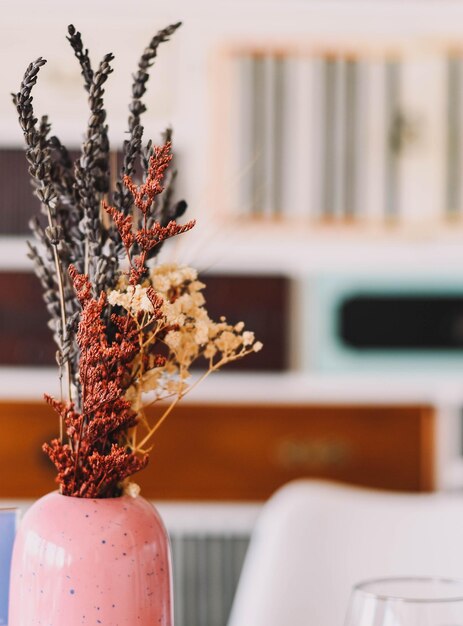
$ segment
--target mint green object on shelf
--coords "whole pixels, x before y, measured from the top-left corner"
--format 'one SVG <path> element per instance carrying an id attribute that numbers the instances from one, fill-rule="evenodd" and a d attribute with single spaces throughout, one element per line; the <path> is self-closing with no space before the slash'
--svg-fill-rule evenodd
<path id="1" fill-rule="evenodd" d="M 325 274 L 308 278 L 305 286 L 303 302 L 305 329 L 302 360 L 304 369 L 324 373 L 346 373 L 405 372 L 409 373 L 430 372 L 463 372 L 463 345 L 461 350 L 412 348 L 378 349 L 374 348 L 362 349 L 355 348 L 344 343 L 339 332 L 338 317 L 342 304 L 347 298 L 357 296 L 398 296 L 427 295 L 434 297 L 439 295 L 463 297 L 463 275 L 446 276 L 417 274 L 413 275 L 361 273 L 351 274 Z"/>

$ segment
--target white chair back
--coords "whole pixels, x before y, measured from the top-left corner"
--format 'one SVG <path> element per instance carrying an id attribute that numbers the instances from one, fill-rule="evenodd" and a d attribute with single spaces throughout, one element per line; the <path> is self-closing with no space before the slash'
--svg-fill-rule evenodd
<path id="1" fill-rule="evenodd" d="M 279 490 L 265 506 L 254 531 L 228 626 L 342 626 L 352 585 L 361 580 L 386 576 L 427 575 L 463 578 L 463 494 L 402 494 L 373 491 L 318 481 L 296 481 Z"/>

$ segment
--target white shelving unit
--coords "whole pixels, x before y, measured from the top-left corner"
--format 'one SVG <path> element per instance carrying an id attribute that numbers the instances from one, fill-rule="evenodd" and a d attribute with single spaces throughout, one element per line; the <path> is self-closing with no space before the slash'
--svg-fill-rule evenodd
<path id="1" fill-rule="evenodd" d="M 311 228 L 295 222 L 260 223 L 255 221 L 243 224 L 238 220 L 209 220 L 205 217 L 203 222 L 199 217 L 197 225 L 186 237 L 173 240 L 163 252 L 163 260 L 174 259 L 178 262 L 191 264 L 203 271 L 253 274 L 283 274 L 295 277 L 317 272 L 334 271 L 344 273 L 351 271 L 378 272 L 440 273 L 463 274 L 463 226 L 456 224 L 454 228 L 443 228 L 431 224 L 420 232 L 415 229 L 395 228 L 388 229 L 353 227 L 327 227 Z M 0 266 L 1 270 L 31 271 L 31 263 L 27 256 L 26 237 L 0 237 Z"/>
<path id="2" fill-rule="evenodd" d="M 224 62 L 233 48 L 260 45 L 277 47 L 309 41 L 335 46 L 352 38 L 366 46 L 384 45 L 389 39 L 419 55 L 428 44 L 435 51 L 446 43 L 463 41 L 463 4 L 446 0 L 389 2 L 302 0 L 201 0 L 192 4 L 174 0 L 162 7 L 141 0 L 136 14 L 129 6 L 115 6 L 105 0 L 97 4 L 84 0 L 72 13 L 59 0 L 48 0 L 47 11 L 37 12 L 31 3 L 13 5 L 4 17 L 6 35 L 0 43 L 0 53 L 10 61 L 4 68 L 3 82 L 10 87 L 0 99 L 0 134 L 4 146 L 20 146 L 21 138 L 7 91 L 15 89 L 28 62 L 42 54 L 51 60 L 43 71 L 35 100 L 38 114 L 49 112 L 56 132 L 65 142 L 77 144 L 85 127 L 87 111 L 78 68 L 65 41 L 65 25 L 72 20 L 83 33 L 85 43 L 96 57 L 114 48 L 118 64 L 108 83 L 111 136 L 116 144 L 123 140 L 131 71 L 146 41 L 157 28 L 182 17 L 186 26 L 160 54 L 149 87 L 146 135 L 155 137 L 168 123 L 174 126 L 183 186 L 199 226 L 184 241 L 166 251 L 166 256 L 213 273 L 284 274 L 292 280 L 292 346 L 296 348 L 303 318 L 301 290 L 306 277 L 324 273 L 361 272 L 375 274 L 463 276 L 463 223 L 434 221 L 429 205 L 439 194 L 426 195 L 419 172 L 429 173 L 433 166 L 432 156 L 436 127 L 430 128 L 424 157 L 405 161 L 404 169 L 412 181 L 405 192 L 413 201 L 413 218 L 409 224 L 374 223 L 353 225 L 311 224 L 297 217 L 286 221 L 246 221 L 227 212 L 240 172 L 227 169 L 227 162 L 218 157 L 229 149 L 223 122 L 230 112 L 223 109 Z M 290 372 L 276 375 L 248 374 L 221 374 L 210 379 L 191 396 L 192 403 L 204 401 L 386 403 L 431 403 L 438 409 L 437 477 L 440 488 L 463 487 L 463 459 L 459 448 L 462 437 L 459 412 L 463 402 L 463 373 L 425 373 L 324 374 L 298 370 L 300 359 L 295 355 Z M 54 393 L 57 383 L 53 370 L 4 369 L 0 369 L 0 397 L 39 398 L 45 389 Z M 30 271 L 24 237 L 0 237 L 0 271 Z M 426 77 L 416 68 L 416 84 L 422 85 L 426 112 L 433 101 L 432 90 L 426 88 Z M 420 217 L 420 201 L 426 204 L 428 217 Z M 405 96 L 412 109 L 415 101 L 408 91 Z"/>
<path id="3" fill-rule="evenodd" d="M 212 377 L 194 391 L 187 401 L 195 403 L 213 402 L 357 404 L 428 404 L 435 407 L 437 416 L 436 467 L 438 488 L 448 489 L 459 488 L 463 485 L 463 421 L 461 415 L 463 404 L 463 372 L 428 371 L 424 372 L 325 373 L 301 370 L 301 355 L 296 351 L 302 349 L 299 334 L 304 315 L 301 291 L 308 277 L 326 273 L 357 273 L 375 275 L 403 275 L 459 277 L 463 270 L 463 247 L 453 233 L 440 233 L 423 237 L 411 236 L 405 232 L 388 234 L 376 233 L 366 241 L 358 231 L 309 233 L 277 225 L 263 227 L 256 224 L 244 227 L 231 223 L 224 233 L 223 227 L 204 246 L 200 227 L 192 245 L 175 247 L 166 251 L 166 257 L 176 258 L 213 273 L 240 273 L 283 274 L 291 279 L 292 315 L 292 369 L 286 373 L 270 374 L 256 374 L 220 373 Z M 17 368 L 0 368 L 0 397 L 5 399 L 19 397 L 32 400 L 40 399 L 44 392 L 59 393 L 55 369 Z M 0 243 L 0 266 L 7 270 L 30 271 L 30 264 L 25 254 L 25 239 L 2 239 Z"/>

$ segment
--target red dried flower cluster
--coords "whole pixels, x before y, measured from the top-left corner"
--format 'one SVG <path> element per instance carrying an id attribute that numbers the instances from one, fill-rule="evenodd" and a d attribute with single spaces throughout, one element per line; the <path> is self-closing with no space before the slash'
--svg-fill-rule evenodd
<path id="1" fill-rule="evenodd" d="M 73 403 L 65 403 L 47 397 L 48 401 L 59 415 L 65 424 L 68 444 L 56 439 L 49 444 L 44 444 L 43 448 L 58 470 L 57 480 L 64 495 L 82 497 L 113 497 L 119 495 L 121 481 L 146 466 L 147 457 L 139 458 L 122 443 L 127 430 L 136 424 L 137 416 L 123 396 L 130 370 L 130 366 L 138 350 L 138 332 L 131 317 L 112 316 L 112 321 L 117 330 L 113 342 L 108 342 L 107 329 L 102 317 L 106 300 L 104 292 L 98 299 L 92 298 L 90 282 L 86 276 L 79 274 L 71 265 L 70 274 L 82 307 L 82 312 L 77 337 L 80 352 L 81 412 L 76 411 Z"/>
<path id="2" fill-rule="evenodd" d="M 146 216 L 152 206 L 154 198 L 164 190 L 163 181 L 166 171 L 172 159 L 171 148 L 171 143 L 170 141 L 162 146 L 155 146 L 150 161 L 147 178 L 143 184 L 137 187 L 129 176 L 124 176 L 123 180 L 125 185 L 131 192 L 135 203 L 138 209 Z"/>
<path id="3" fill-rule="evenodd" d="M 148 227 L 148 215 L 153 206 L 154 200 L 164 190 L 163 181 L 165 173 L 172 159 L 171 148 L 171 142 L 167 142 L 164 146 L 155 147 L 151 157 L 146 179 L 143 184 L 137 186 L 129 176 L 125 176 L 123 180 L 125 186 L 131 192 L 135 206 L 139 209 L 143 217 L 143 226 L 137 230 L 134 227 L 133 215 L 124 216 L 119 210 L 103 201 L 103 208 L 112 218 L 120 234 L 126 251 L 130 266 L 130 284 L 135 286 L 146 273 L 146 262 L 148 253 L 153 247 L 174 236 L 191 230 L 195 224 L 195 220 L 190 221 L 183 225 L 178 225 L 174 219 L 165 226 L 155 222 L 153 226 Z M 136 244 L 139 251 L 138 255 L 133 255 L 133 248 Z"/>
<path id="4" fill-rule="evenodd" d="M 67 442 L 55 439 L 42 447 L 58 470 L 57 480 L 64 495 L 90 498 L 119 496 L 122 480 L 146 466 L 147 456 L 140 458 L 127 445 L 128 432 L 137 423 L 137 415 L 123 395 L 133 382 L 132 366 L 140 351 L 140 321 L 129 315 L 110 315 L 110 323 L 106 323 L 108 312 L 106 295 L 103 291 L 98 298 L 94 298 L 88 276 L 81 274 L 71 264 L 69 271 L 77 296 L 82 307 L 77 335 L 77 343 L 80 351 L 79 366 L 80 395 L 76 403 L 59 401 L 47 396 L 47 400 L 60 417 L 67 436 Z M 171 145 L 169 141 L 163 146 L 154 148 L 145 182 L 138 187 L 127 175 L 123 182 L 133 197 L 133 202 L 142 214 L 141 227 L 137 229 L 132 215 L 125 216 L 122 212 L 104 202 L 103 207 L 113 219 L 119 232 L 129 260 L 129 279 L 131 285 L 136 285 L 147 271 L 146 264 L 149 250 L 169 238 L 189 230 L 195 225 L 193 220 L 182 226 L 172 220 L 165 226 L 151 220 L 156 196 L 162 192 L 165 172 L 171 160 Z M 154 343 L 143 356 L 142 368 L 165 365 L 165 358 Z M 153 307 L 151 321 L 160 318 L 163 300 L 151 287 L 146 293 Z M 164 328 L 163 335 L 173 328 Z"/>

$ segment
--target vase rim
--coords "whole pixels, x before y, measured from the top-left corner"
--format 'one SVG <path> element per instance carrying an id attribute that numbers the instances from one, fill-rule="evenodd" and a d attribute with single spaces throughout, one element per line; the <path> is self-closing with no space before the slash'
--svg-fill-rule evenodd
<path id="1" fill-rule="evenodd" d="M 111 502 L 123 500 L 134 500 L 141 497 L 139 494 L 132 496 L 128 494 L 124 493 L 118 496 L 107 498 L 99 497 L 101 498 L 95 497 L 89 498 L 85 497 L 71 496 L 59 493 L 59 490 L 55 490 L 43 496 L 43 497 L 52 496 L 59 496 L 65 499 L 79 501 L 95 502 L 106 501 Z"/>

